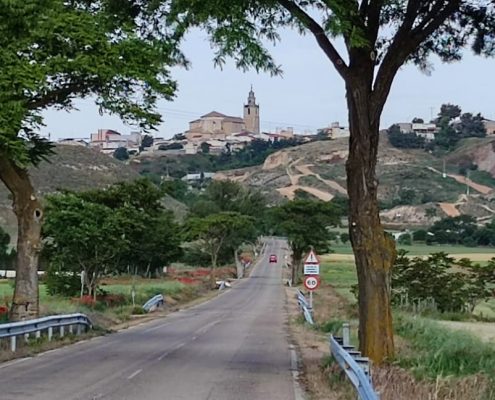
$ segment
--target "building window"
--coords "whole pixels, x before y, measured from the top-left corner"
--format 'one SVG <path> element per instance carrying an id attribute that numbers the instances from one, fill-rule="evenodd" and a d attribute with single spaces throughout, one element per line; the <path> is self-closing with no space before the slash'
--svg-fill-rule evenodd
<path id="1" fill-rule="evenodd" d="M 250 115 L 250 108 L 248 108 L 248 115 Z"/>

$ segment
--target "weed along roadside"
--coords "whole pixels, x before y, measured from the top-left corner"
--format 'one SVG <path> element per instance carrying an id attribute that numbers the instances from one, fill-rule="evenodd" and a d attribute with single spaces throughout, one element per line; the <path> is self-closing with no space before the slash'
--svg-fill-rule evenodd
<path id="1" fill-rule="evenodd" d="M 398 303 L 394 306 L 394 324 L 396 357 L 384 366 L 371 366 L 373 388 L 382 400 L 451 399 L 495 399 L 495 341 L 482 337 L 481 333 L 458 327 L 450 330 L 447 319 L 455 318 L 458 324 L 481 324 L 495 331 L 495 322 L 482 322 L 488 318 L 477 313 L 481 306 L 491 309 L 493 301 L 482 298 L 471 313 L 448 310 L 420 310 L 411 306 L 407 307 Z M 330 355 L 328 348 L 328 334 L 337 334 L 345 321 L 350 321 L 350 344 L 358 345 L 356 332 L 358 327 L 357 309 L 354 286 L 357 282 L 355 268 L 352 261 L 342 259 L 338 253 L 320 257 L 321 262 L 320 269 L 321 284 L 313 294 L 313 313 L 314 325 L 310 326 L 301 314 L 296 295 L 298 289 L 308 294 L 306 288 L 286 288 L 289 309 L 291 334 L 301 356 L 302 368 L 301 380 L 313 399 L 356 399 L 356 391 L 343 375 L 341 369 Z M 454 271 L 458 272 L 459 265 L 455 263 Z"/>

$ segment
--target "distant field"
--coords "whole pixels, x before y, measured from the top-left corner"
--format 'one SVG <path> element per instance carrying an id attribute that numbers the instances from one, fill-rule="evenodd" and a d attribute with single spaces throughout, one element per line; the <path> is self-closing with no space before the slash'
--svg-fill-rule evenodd
<path id="1" fill-rule="evenodd" d="M 457 258 L 469 258 L 475 261 L 487 261 L 494 257 L 495 257 L 495 248 L 479 247 L 454 246 L 452 245 L 432 245 L 430 246 L 422 244 L 415 244 L 411 246 L 399 246 L 396 248 L 406 250 L 410 256 L 422 256 L 437 252 L 444 252 L 453 255 Z M 332 256 L 339 255 L 348 255 L 351 257 L 342 257 L 341 260 L 353 260 L 352 249 L 350 245 L 332 245 L 331 248 L 333 252 Z"/>

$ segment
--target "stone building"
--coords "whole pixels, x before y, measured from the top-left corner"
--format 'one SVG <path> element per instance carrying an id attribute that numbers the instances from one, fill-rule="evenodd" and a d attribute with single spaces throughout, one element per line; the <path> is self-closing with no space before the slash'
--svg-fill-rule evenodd
<path id="1" fill-rule="evenodd" d="M 248 97 L 248 102 L 244 106 L 244 115 L 245 129 L 250 132 L 257 134 L 261 133 L 260 132 L 260 125 L 259 106 L 256 102 L 255 95 L 251 87 Z"/>
<path id="2" fill-rule="evenodd" d="M 252 87 L 248 96 L 247 104 L 244 107 L 244 118 L 230 116 L 214 111 L 204 115 L 193 121 L 189 122 L 189 130 L 185 131 L 185 136 L 188 142 L 202 142 L 210 140 L 225 140 L 227 136 L 245 131 L 251 132 L 256 134 L 260 133 L 259 104 L 257 104 Z"/>

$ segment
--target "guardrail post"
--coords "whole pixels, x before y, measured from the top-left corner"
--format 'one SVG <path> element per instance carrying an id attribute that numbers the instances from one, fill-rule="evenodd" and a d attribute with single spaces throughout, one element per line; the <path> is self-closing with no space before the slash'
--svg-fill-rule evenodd
<path id="1" fill-rule="evenodd" d="M 349 346 L 350 344 L 350 324 L 348 323 L 343 323 L 342 327 L 343 345 L 344 346 Z"/>
<path id="2" fill-rule="evenodd" d="M 53 332 L 53 327 L 48 327 L 48 341 L 51 341 L 52 340 Z"/>
<path id="3" fill-rule="evenodd" d="M 29 341 L 29 333 L 25 333 L 27 334 L 24 334 L 24 339 L 25 343 L 28 343 Z"/>
<path id="4" fill-rule="evenodd" d="M 11 336 L 10 339 L 10 344 L 11 352 L 15 352 L 16 350 L 16 336 Z"/>
<path id="5" fill-rule="evenodd" d="M 64 336 L 64 326 L 60 326 L 60 337 L 63 338 Z"/>
<path id="6" fill-rule="evenodd" d="M 38 339 L 41 337 L 41 331 L 39 330 L 35 332 L 35 338 Z"/>
<path id="7" fill-rule="evenodd" d="M 69 333 L 72 334 L 73 334 L 73 325 L 69 325 Z"/>
<path id="8" fill-rule="evenodd" d="M 77 335 L 81 335 L 82 331 L 82 326 L 83 325 L 79 324 L 77 326 Z"/>

